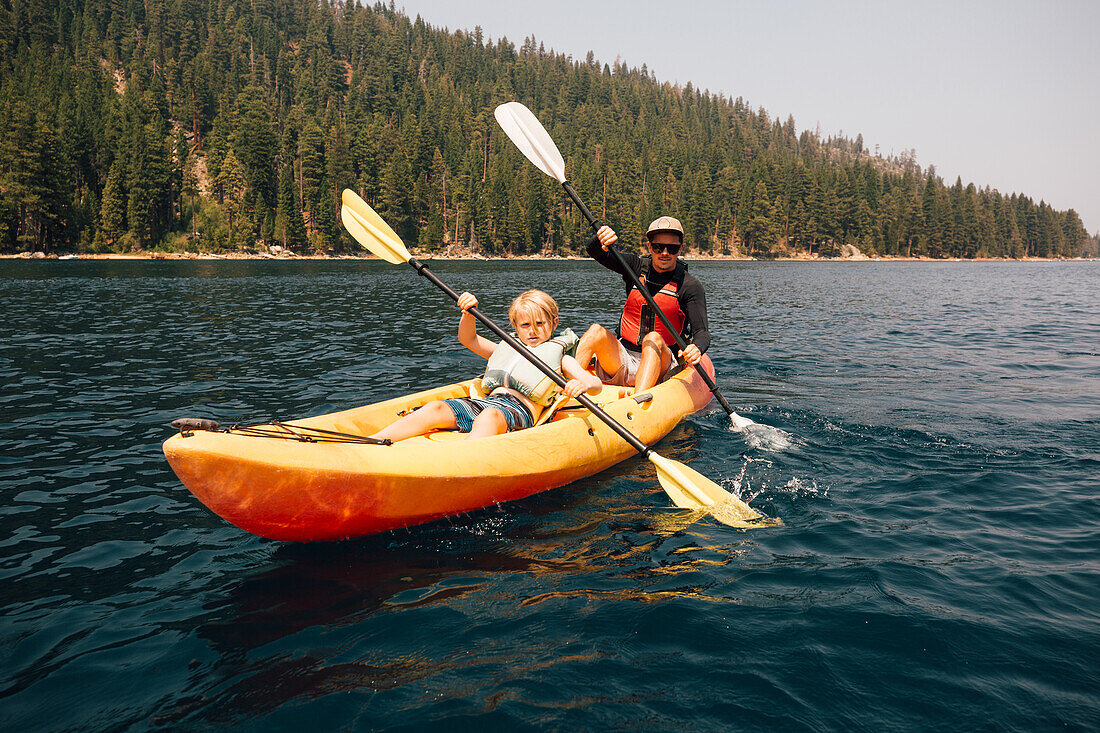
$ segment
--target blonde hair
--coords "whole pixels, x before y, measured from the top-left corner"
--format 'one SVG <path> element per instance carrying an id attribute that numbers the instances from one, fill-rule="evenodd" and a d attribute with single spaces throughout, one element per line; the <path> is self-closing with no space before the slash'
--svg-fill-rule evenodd
<path id="1" fill-rule="evenodd" d="M 527 315 L 533 317 L 537 315 L 541 315 L 553 324 L 552 328 L 556 328 L 559 320 L 559 313 L 558 306 L 553 298 L 541 290 L 532 289 L 522 293 L 514 299 L 509 310 L 509 319 L 514 327 L 519 315 Z"/>

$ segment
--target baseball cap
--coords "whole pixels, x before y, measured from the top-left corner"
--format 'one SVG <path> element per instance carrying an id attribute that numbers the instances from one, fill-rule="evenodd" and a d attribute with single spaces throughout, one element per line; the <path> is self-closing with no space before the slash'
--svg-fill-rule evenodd
<path id="1" fill-rule="evenodd" d="M 647 230 L 647 239 L 652 239 L 653 234 L 663 231 L 668 231 L 677 233 L 681 241 L 683 241 L 684 232 L 681 224 L 679 220 L 673 217 L 667 216 L 661 216 L 654 220 L 649 226 Z"/>

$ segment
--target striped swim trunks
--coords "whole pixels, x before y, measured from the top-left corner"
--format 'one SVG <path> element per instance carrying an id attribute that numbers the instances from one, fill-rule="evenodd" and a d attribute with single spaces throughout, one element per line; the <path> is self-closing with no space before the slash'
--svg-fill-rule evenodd
<path id="1" fill-rule="evenodd" d="M 505 416 L 509 432 L 516 430 L 532 427 L 534 422 L 533 416 L 529 409 L 515 396 L 507 393 L 503 393 L 481 398 L 453 398 L 444 400 L 455 414 L 456 421 L 459 432 L 466 433 L 471 432 L 474 420 L 485 409 L 495 409 L 501 411 Z"/>

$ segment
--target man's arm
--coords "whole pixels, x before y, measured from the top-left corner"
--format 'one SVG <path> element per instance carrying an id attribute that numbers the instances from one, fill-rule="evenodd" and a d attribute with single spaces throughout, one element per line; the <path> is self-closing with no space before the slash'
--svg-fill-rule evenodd
<path id="1" fill-rule="evenodd" d="M 593 235 L 589 240 L 586 247 L 587 254 L 606 268 L 626 277 L 627 273 L 621 269 L 617 260 L 613 253 L 603 249 L 597 237 Z M 628 266 L 634 269 L 635 274 L 640 271 L 641 258 L 634 254 L 620 251 L 619 253 Z"/>
<path id="2" fill-rule="evenodd" d="M 699 348 L 700 353 L 705 353 L 710 344 L 711 338 L 707 316 L 704 290 L 700 282 L 694 276 L 686 275 L 680 298 L 681 307 L 684 311 L 691 326 L 691 342 Z"/>

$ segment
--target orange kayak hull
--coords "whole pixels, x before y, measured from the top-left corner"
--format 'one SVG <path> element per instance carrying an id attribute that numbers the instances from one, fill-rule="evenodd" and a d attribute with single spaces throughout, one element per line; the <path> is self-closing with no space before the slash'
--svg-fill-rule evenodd
<path id="1" fill-rule="evenodd" d="M 283 541 L 326 541 L 363 536 L 421 523 L 522 498 L 590 476 L 637 453 L 601 420 L 573 401 L 544 424 L 526 430 L 469 441 L 455 432 L 443 432 L 402 441 L 390 446 L 336 442 L 307 442 L 220 431 L 198 431 L 173 435 L 162 446 L 169 463 L 183 484 L 208 508 L 237 527 L 260 536 Z M 649 391 L 653 399 L 639 403 L 624 389 L 607 385 L 593 400 L 648 445 L 658 442 L 686 416 L 706 406 L 712 395 L 695 369 L 688 369 Z M 366 436 L 395 420 L 400 413 L 433 400 L 468 395 L 468 381 L 341 412 L 294 421 L 293 425 Z M 713 374 L 708 358 L 702 364 Z"/>

